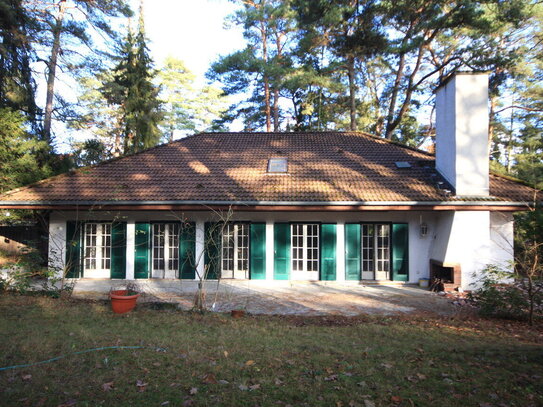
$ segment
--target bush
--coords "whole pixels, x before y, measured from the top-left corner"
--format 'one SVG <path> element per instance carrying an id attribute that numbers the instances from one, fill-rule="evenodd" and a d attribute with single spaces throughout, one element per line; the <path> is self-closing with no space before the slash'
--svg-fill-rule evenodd
<path id="1" fill-rule="evenodd" d="M 28 294 L 32 293 L 44 295 L 56 298 L 61 297 L 63 293 L 70 294 L 73 288 L 73 284 L 63 284 L 59 286 L 60 278 L 56 277 L 54 270 L 49 270 L 42 267 L 42 259 L 37 251 L 33 249 L 24 248 L 21 252 L 10 261 L 3 266 L 3 270 L 0 270 L 0 291 L 8 291 L 20 294 Z"/>
<path id="2" fill-rule="evenodd" d="M 482 271 L 482 275 L 476 285 L 481 287 L 468 294 L 468 298 L 473 301 L 478 308 L 481 315 L 505 318 L 520 319 L 528 319 L 530 315 L 530 308 L 533 306 L 534 315 L 543 313 L 543 296 L 541 292 L 537 295 L 530 295 L 528 285 L 525 279 L 521 278 L 513 272 L 504 270 L 495 265 L 489 265 Z M 543 282 L 537 280 L 536 284 L 541 285 Z"/>

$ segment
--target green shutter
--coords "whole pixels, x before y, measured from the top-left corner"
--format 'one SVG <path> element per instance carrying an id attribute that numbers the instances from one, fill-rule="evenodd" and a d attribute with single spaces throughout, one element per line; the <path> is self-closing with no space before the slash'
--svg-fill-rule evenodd
<path id="1" fill-rule="evenodd" d="M 142 279 L 149 278 L 150 254 L 150 223 L 135 223 L 135 252 L 134 275 L 135 279 Z"/>
<path id="2" fill-rule="evenodd" d="M 266 278 L 266 223 L 250 223 L 250 279 L 257 279 L 262 280 Z"/>
<path id="3" fill-rule="evenodd" d="M 356 281 L 361 279 L 361 224 L 346 223 L 345 226 L 345 280 L 354 280 Z"/>
<path id="4" fill-rule="evenodd" d="M 65 270 L 67 278 L 77 278 L 81 277 L 82 266 L 81 261 L 81 254 L 82 250 L 81 239 L 81 231 L 82 223 L 74 221 L 68 221 L 66 225 L 66 270 Z"/>
<path id="5" fill-rule="evenodd" d="M 408 224 L 402 223 L 400 224 L 392 224 L 392 279 L 395 281 L 408 281 L 408 270 L 409 266 L 408 251 Z"/>
<path id="6" fill-rule="evenodd" d="M 217 279 L 220 274 L 221 246 L 220 234 L 221 230 L 221 225 L 217 223 L 206 222 L 204 232 L 205 258 L 205 268 L 207 271 L 206 279 Z"/>
<path id="7" fill-rule="evenodd" d="M 120 279 L 126 278 L 126 222 L 115 222 L 112 224 L 111 245 L 111 278 Z"/>
<path id="8" fill-rule="evenodd" d="M 184 223 L 180 226 L 179 249 L 179 278 L 186 279 L 195 279 L 195 241 L 196 243 L 195 234 L 195 223 Z"/>
<path id="9" fill-rule="evenodd" d="M 320 249 L 321 247 L 320 253 L 321 263 L 320 278 L 321 280 L 330 281 L 336 280 L 336 257 L 337 239 L 336 224 L 321 224 Z"/>
<path id="10" fill-rule="evenodd" d="M 290 273 L 290 251 L 291 241 L 290 237 L 291 233 L 291 226 L 287 223 L 275 223 L 274 228 L 274 280 L 288 280 Z"/>

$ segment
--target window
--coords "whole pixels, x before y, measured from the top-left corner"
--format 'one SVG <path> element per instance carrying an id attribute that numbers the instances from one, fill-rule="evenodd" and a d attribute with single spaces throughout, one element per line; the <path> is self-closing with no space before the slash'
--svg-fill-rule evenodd
<path id="1" fill-rule="evenodd" d="M 291 224 L 292 248 L 292 268 L 293 272 L 319 272 L 319 224 Z"/>
<path id="2" fill-rule="evenodd" d="M 153 277 L 170 278 L 175 278 L 179 265 L 179 224 L 173 223 L 158 223 L 152 225 L 152 261 Z"/>
<path id="3" fill-rule="evenodd" d="M 248 278 L 249 238 L 249 224 L 243 223 L 227 223 L 223 229 L 222 244 L 221 275 L 222 278 Z"/>
<path id="4" fill-rule="evenodd" d="M 363 278 L 368 279 L 388 279 L 390 268 L 390 224 L 362 224 L 362 268 Z"/>
<path id="5" fill-rule="evenodd" d="M 287 173 L 288 168 L 287 159 L 288 158 L 270 158 L 268 162 L 268 173 Z"/>
<path id="6" fill-rule="evenodd" d="M 110 270 L 111 266 L 111 223 L 85 223 L 85 229 L 84 246 L 85 250 L 84 269 L 90 271 L 96 270 L 103 271 Z"/>

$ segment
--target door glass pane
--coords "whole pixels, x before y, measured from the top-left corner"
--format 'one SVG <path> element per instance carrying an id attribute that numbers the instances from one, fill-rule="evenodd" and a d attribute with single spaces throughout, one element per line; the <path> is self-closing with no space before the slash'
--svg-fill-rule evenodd
<path id="1" fill-rule="evenodd" d="M 386 224 L 381 224 L 376 226 L 377 239 L 377 245 L 376 250 L 377 256 L 376 271 L 389 272 L 389 263 L 390 229 L 390 225 Z"/>
<path id="2" fill-rule="evenodd" d="M 165 234 L 166 224 L 153 224 L 153 257 L 152 262 L 154 270 L 159 270 L 161 271 L 165 269 L 164 247 L 165 245 Z"/>
<path id="3" fill-rule="evenodd" d="M 172 223 L 166 225 L 168 234 L 168 269 L 173 271 L 178 270 L 179 266 L 179 224 Z"/>

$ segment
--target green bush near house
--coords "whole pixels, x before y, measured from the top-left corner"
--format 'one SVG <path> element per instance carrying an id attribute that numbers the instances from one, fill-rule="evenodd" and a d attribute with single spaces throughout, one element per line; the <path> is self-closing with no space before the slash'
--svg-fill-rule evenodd
<path id="1" fill-rule="evenodd" d="M 505 270 L 495 265 L 488 265 L 481 273 L 477 284 L 479 288 L 473 292 L 469 293 L 469 297 L 477 306 L 481 315 L 494 317 L 518 319 L 528 319 L 530 316 L 530 308 L 533 307 L 533 312 L 535 317 L 543 315 L 543 290 L 540 289 L 543 284 L 543 281 L 538 280 L 532 281 L 535 289 L 530 294 L 526 279 L 512 271 Z"/>

